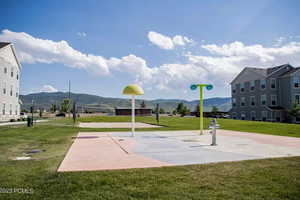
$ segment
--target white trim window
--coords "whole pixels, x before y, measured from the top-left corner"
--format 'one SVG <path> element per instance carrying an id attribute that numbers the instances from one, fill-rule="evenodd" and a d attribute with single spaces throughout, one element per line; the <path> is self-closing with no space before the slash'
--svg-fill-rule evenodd
<path id="1" fill-rule="evenodd" d="M 294 97 L 294 102 L 298 105 L 300 105 L 300 94 L 296 94 Z"/>
<path id="2" fill-rule="evenodd" d="M 245 106 L 246 104 L 245 97 L 241 97 L 241 101 L 240 104 L 241 106 Z"/>
<path id="3" fill-rule="evenodd" d="M 232 93 L 235 94 L 236 92 L 236 84 L 232 84 Z"/>
<path id="4" fill-rule="evenodd" d="M 7 74 L 7 67 L 4 67 L 4 74 Z"/>
<path id="5" fill-rule="evenodd" d="M 255 90 L 255 81 L 253 80 L 254 81 L 250 81 L 250 90 L 253 91 Z"/>
<path id="6" fill-rule="evenodd" d="M 272 89 L 276 89 L 276 80 L 277 79 L 273 78 L 271 79 L 270 80 L 270 88 Z"/>
<path id="7" fill-rule="evenodd" d="M 260 80 L 260 87 L 263 91 L 266 87 L 266 80 L 264 79 L 262 80 Z"/>
<path id="8" fill-rule="evenodd" d="M 233 111 L 232 115 L 232 119 L 237 119 L 237 117 L 235 116 L 237 116 L 235 111 L 234 113 Z"/>
<path id="9" fill-rule="evenodd" d="M 14 68 L 12 66 L 11 71 L 11 77 L 15 76 L 14 75 Z"/>
<path id="10" fill-rule="evenodd" d="M 263 120 L 261 121 L 266 121 L 267 119 L 267 111 L 263 111 L 261 112 L 262 116 L 261 119 Z"/>
<path id="11" fill-rule="evenodd" d="M 267 101 L 266 95 L 261 95 L 261 105 L 266 105 Z"/>
<path id="12" fill-rule="evenodd" d="M 10 96 L 13 96 L 13 85 L 11 85 L 10 88 Z"/>
<path id="13" fill-rule="evenodd" d="M 241 112 L 241 120 L 246 120 L 246 113 L 245 112 Z"/>
<path id="14" fill-rule="evenodd" d="M 300 88 L 300 77 L 296 76 L 294 77 L 293 78 L 293 87 L 296 88 Z"/>
<path id="15" fill-rule="evenodd" d="M 250 98 L 250 102 L 251 106 L 255 106 L 256 104 L 255 96 L 251 96 Z"/>
<path id="16" fill-rule="evenodd" d="M 272 106 L 276 106 L 277 104 L 277 95 L 271 95 L 271 104 Z"/>
<path id="17" fill-rule="evenodd" d="M 6 82 L 3 82 L 3 94 L 6 94 Z"/>
<path id="18" fill-rule="evenodd" d="M 245 83 L 241 83 L 240 86 L 240 92 L 244 92 L 245 90 Z"/>
<path id="19" fill-rule="evenodd" d="M 12 115 L 12 104 L 10 104 L 10 109 L 9 114 Z"/>
<path id="20" fill-rule="evenodd" d="M 232 107 L 235 107 L 236 105 L 236 98 L 232 98 Z"/>
<path id="21" fill-rule="evenodd" d="M 251 120 L 254 121 L 256 120 L 256 112 L 255 111 L 251 111 Z"/>
<path id="22" fill-rule="evenodd" d="M 6 113 L 6 104 L 5 103 L 1 104 L 3 105 L 2 108 L 2 114 L 5 115 Z"/>

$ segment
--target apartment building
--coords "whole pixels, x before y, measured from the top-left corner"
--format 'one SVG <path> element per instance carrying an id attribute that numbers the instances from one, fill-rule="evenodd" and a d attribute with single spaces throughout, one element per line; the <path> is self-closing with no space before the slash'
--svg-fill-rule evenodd
<path id="1" fill-rule="evenodd" d="M 0 121 L 8 121 L 12 119 L 19 119 L 20 115 L 19 86 L 20 80 L 20 76 L 21 66 L 16 56 L 16 52 L 12 43 L 0 42 Z"/>
<path id="2" fill-rule="evenodd" d="M 288 64 L 283 65 L 270 68 L 253 68 L 247 67 L 243 69 L 231 83 L 232 108 L 230 112 L 232 119 L 251 120 L 271 121 L 284 122 L 293 122 L 300 123 L 300 118 L 294 118 L 288 115 L 287 110 L 291 108 L 294 103 L 300 104 L 300 67 L 296 68 Z"/>

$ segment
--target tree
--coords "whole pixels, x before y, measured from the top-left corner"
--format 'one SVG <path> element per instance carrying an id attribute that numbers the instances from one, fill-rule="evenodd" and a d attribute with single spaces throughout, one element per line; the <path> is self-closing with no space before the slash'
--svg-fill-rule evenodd
<path id="1" fill-rule="evenodd" d="M 50 112 L 51 111 L 53 113 L 55 113 L 57 111 L 57 107 L 56 104 L 51 104 Z"/>
<path id="2" fill-rule="evenodd" d="M 165 114 L 165 110 L 162 108 L 160 108 L 159 111 L 160 114 Z"/>
<path id="3" fill-rule="evenodd" d="M 39 111 L 39 117 L 42 118 L 43 114 L 43 108 L 40 108 Z"/>
<path id="4" fill-rule="evenodd" d="M 219 110 L 216 106 L 213 106 L 211 111 L 212 113 L 216 113 L 220 111 Z"/>
<path id="5" fill-rule="evenodd" d="M 183 111 L 184 105 L 181 101 L 177 106 L 176 111 L 177 113 L 181 113 L 182 109 Z"/>
<path id="6" fill-rule="evenodd" d="M 176 109 L 172 111 L 172 114 L 175 115 L 177 114 Z"/>
<path id="7" fill-rule="evenodd" d="M 290 116 L 293 117 L 297 118 L 300 117 L 300 107 L 298 103 L 297 105 L 296 101 L 293 105 L 293 107 L 287 111 Z"/>
<path id="8" fill-rule="evenodd" d="M 69 111 L 70 107 L 70 99 L 64 99 L 61 104 L 61 112 L 66 113 Z"/>
<path id="9" fill-rule="evenodd" d="M 198 103 L 197 106 L 195 108 L 194 112 L 196 117 L 199 117 L 200 115 L 200 107 Z"/>
<path id="10" fill-rule="evenodd" d="M 146 106 L 145 101 L 142 101 L 140 105 L 141 108 L 146 108 Z"/>
<path id="11" fill-rule="evenodd" d="M 188 106 L 185 106 L 182 102 L 177 105 L 176 112 L 180 114 L 181 116 L 182 117 L 191 112 L 190 111 L 187 107 Z"/>

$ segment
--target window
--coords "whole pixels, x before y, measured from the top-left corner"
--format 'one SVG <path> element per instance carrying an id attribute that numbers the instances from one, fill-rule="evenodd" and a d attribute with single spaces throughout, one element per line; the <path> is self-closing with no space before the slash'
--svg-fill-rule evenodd
<path id="1" fill-rule="evenodd" d="M 274 79 L 270 79 L 270 85 L 271 89 L 275 89 L 276 87 L 276 79 L 272 78 Z"/>
<path id="2" fill-rule="evenodd" d="M 6 94 L 6 83 L 4 81 L 3 86 L 3 94 Z"/>
<path id="3" fill-rule="evenodd" d="M 3 102 L 2 113 L 4 116 L 6 113 L 6 109 L 5 111 L 6 107 L 6 104 L 4 103 Z"/>
<path id="4" fill-rule="evenodd" d="M 281 120 L 281 113 L 279 112 L 275 112 L 276 120 L 278 122 L 282 121 Z"/>
<path id="5" fill-rule="evenodd" d="M 11 84 L 10 91 L 10 96 L 13 96 L 13 86 Z"/>
<path id="6" fill-rule="evenodd" d="M 296 94 L 295 97 L 295 103 L 299 105 L 300 103 L 300 94 Z"/>
<path id="7" fill-rule="evenodd" d="M 251 106 L 255 106 L 255 96 L 251 96 L 250 98 Z"/>
<path id="8" fill-rule="evenodd" d="M 17 80 L 19 80 L 19 74 L 17 74 L 16 77 Z"/>
<path id="9" fill-rule="evenodd" d="M 6 75 L 7 71 L 7 67 L 4 67 L 4 72 Z"/>
<path id="10" fill-rule="evenodd" d="M 242 112 L 241 115 L 241 120 L 245 120 L 246 119 L 246 115 L 245 112 Z"/>
<path id="11" fill-rule="evenodd" d="M 271 95 L 271 104 L 272 106 L 276 106 L 277 104 L 277 95 Z"/>
<path id="12" fill-rule="evenodd" d="M 233 84 L 232 87 L 232 93 L 236 93 L 236 84 Z"/>
<path id="13" fill-rule="evenodd" d="M 250 90 L 253 91 L 254 91 L 255 87 L 255 81 L 251 81 L 250 84 Z"/>
<path id="14" fill-rule="evenodd" d="M 256 112 L 255 111 L 251 111 L 251 120 L 254 120 L 252 121 L 256 120 Z"/>
<path id="15" fill-rule="evenodd" d="M 293 82 L 294 88 L 299 88 L 300 86 L 300 77 L 293 77 Z"/>
<path id="16" fill-rule="evenodd" d="M 261 105 L 266 105 L 266 95 L 261 95 Z"/>
<path id="17" fill-rule="evenodd" d="M 260 80 L 260 83 L 261 89 L 265 89 L 266 87 L 266 80 Z"/>
<path id="18" fill-rule="evenodd" d="M 232 117 L 233 119 L 237 119 L 235 111 L 233 114 L 232 112 Z"/>
<path id="19" fill-rule="evenodd" d="M 18 115 L 18 105 L 16 105 L 15 108 L 15 115 Z"/>
<path id="20" fill-rule="evenodd" d="M 16 95 L 17 99 L 19 95 L 19 91 L 17 87 L 16 89 Z"/>
<path id="21" fill-rule="evenodd" d="M 241 106 L 245 106 L 245 97 L 241 97 Z"/>
<path id="22" fill-rule="evenodd" d="M 234 98 L 232 98 L 232 107 L 235 107 L 236 105 L 236 99 Z"/>
<path id="23" fill-rule="evenodd" d="M 240 91 L 243 92 L 245 91 L 245 85 L 246 84 L 242 83 L 240 85 Z"/>
<path id="24" fill-rule="evenodd" d="M 266 121 L 267 119 L 267 111 L 262 111 L 262 121 Z"/>
<path id="25" fill-rule="evenodd" d="M 11 116 L 12 114 L 12 104 L 10 104 L 10 112 L 9 112 Z"/>
<path id="26" fill-rule="evenodd" d="M 14 73 L 14 68 L 11 68 L 11 77 L 13 77 Z"/>

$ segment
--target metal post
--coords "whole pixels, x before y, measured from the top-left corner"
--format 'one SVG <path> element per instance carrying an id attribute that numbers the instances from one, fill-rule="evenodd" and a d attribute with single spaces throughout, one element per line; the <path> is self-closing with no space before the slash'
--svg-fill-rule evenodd
<path id="1" fill-rule="evenodd" d="M 210 145 L 215 146 L 217 145 L 216 142 L 216 127 L 215 124 L 212 130 L 212 144 Z"/>
<path id="2" fill-rule="evenodd" d="M 200 91 L 200 103 L 199 107 L 200 123 L 200 135 L 204 134 L 203 133 L 203 87 L 201 86 L 199 87 Z"/>
<path id="3" fill-rule="evenodd" d="M 136 96 L 132 95 L 132 138 L 134 136 L 135 128 L 135 97 Z"/>

